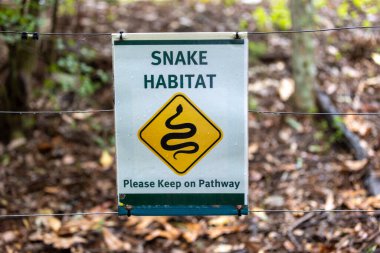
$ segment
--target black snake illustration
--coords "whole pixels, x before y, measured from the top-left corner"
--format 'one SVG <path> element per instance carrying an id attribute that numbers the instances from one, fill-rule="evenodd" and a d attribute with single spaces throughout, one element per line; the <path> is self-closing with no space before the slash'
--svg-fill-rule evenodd
<path id="1" fill-rule="evenodd" d="M 169 151 L 173 151 L 178 150 L 173 155 L 174 159 L 177 159 L 176 155 L 181 153 L 185 154 L 189 154 L 196 153 L 199 149 L 199 145 L 194 142 L 186 142 L 179 144 L 172 145 L 168 144 L 169 141 L 175 139 L 186 139 L 190 138 L 195 135 L 197 130 L 196 126 L 190 123 L 185 123 L 173 125 L 171 122 L 183 112 L 183 108 L 181 104 L 179 104 L 176 109 L 176 113 L 172 116 L 166 120 L 165 125 L 168 129 L 177 130 L 186 129 L 190 129 L 186 132 L 176 133 L 169 133 L 164 136 L 161 140 L 161 144 L 162 148 Z M 190 150 L 180 150 L 188 147 L 194 147 Z"/>

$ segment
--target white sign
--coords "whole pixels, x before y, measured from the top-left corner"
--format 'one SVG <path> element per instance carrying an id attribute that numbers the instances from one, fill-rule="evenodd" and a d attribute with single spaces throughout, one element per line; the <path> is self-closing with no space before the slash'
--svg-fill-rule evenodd
<path id="1" fill-rule="evenodd" d="M 247 139 L 247 61 L 247 39 L 234 39 L 235 33 L 190 33 L 186 34 L 129 34 L 121 41 L 117 36 L 113 40 L 113 56 L 115 91 L 115 108 L 118 192 L 120 206 L 165 205 L 247 205 L 248 178 Z"/>

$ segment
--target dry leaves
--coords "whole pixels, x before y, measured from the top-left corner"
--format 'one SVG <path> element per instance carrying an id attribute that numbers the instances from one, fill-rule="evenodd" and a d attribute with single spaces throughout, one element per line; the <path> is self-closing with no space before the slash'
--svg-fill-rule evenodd
<path id="1" fill-rule="evenodd" d="M 114 251 L 127 250 L 125 251 L 131 250 L 132 247 L 130 243 L 126 242 L 124 242 L 121 240 L 116 236 L 107 228 L 103 228 L 102 231 L 103 237 L 108 249 Z"/>
<path id="2" fill-rule="evenodd" d="M 379 65 L 380 65 L 380 54 L 378 53 L 373 53 L 372 52 L 371 57 L 376 64 Z"/>
<path id="3" fill-rule="evenodd" d="M 203 225 L 200 223 L 185 223 L 184 226 L 185 228 L 182 235 L 185 240 L 189 243 L 193 243 L 199 236 L 203 235 L 205 229 Z"/>
<path id="4" fill-rule="evenodd" d="M 368 161 L 367 159 L 362 159 L 364 160 L 348 160 L 343 162 L 343 163 L 345 167 L 348 171 L 359 171 L 363 169 L 367 165 Z"/>
<path id="5" fill-rule="evenodd" d="M 103 169 L 109 169 L 113 163 L 113 158 L 107 150 L 103 150 L 99 161 L 100 161 L 100 163 Z"/>
<path id="6" fill-rule="evenodd" d="M 287 101 L 295 91 L 295 85 L 293 79 L 287 78 L 285 78 L 280 81 L 280 85 L 278 87 L 278 92 L 280 97 L 282 101 Z"/>
<path id="7" fill-rule="evenodd" d="M 34 233 L 29 236 L 29 240 L 34 241 L 42 241 L 45 243 L 43 244 L 51 245 L 55 248 L 60 249 L 68 249 L 72 247 L 73 245 L 81 243 L 85 243 L 88 241 L 82 237 L 76 235 L 69 237 L 61 237 L 54 233 L 47 233 L 37 232 L 35 233 Z"/>

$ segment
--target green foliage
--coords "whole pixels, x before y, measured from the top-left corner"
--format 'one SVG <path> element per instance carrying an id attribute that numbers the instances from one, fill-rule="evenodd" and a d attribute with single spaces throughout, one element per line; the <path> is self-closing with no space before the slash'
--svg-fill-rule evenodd
<path id="1" fill-rule="evenodd" d="M 285 30 L 290 29 L 291 27 L 291 18 L 290 11 L 287 4 L 289 0 L 272 0 L 271 3 L 271 16 L 272 22 L 276 29 Z"/>
<path id="2" fill-rule="evenodd" d="M 267 45 L 263 42 L 258 42 L 250 41 L 249 44 L 249 57 L 252 62 L 256 62 L 258 59 L 259 58 L 267 53 Z"/>
<path id="3" fill-rule="evenodd" d="M 255 21 L 258 30 L 263 31 L 267 31 L 273 29 L 285 30 L 291 28 L 291 18 L 290 11 L 288 7 L 288 0 L 271 0 L 270 3 L 270 7 L 268 11 L 263 7 L 259 6 L 253 11 L 252 16 Z"/>
<path id="4" fill-rule="evenodd" d="M 327 4 L 327 0 L 313 0 L 313 4 L 314 6 L 317 10 L 322 8 L 326 6 Z"/>
<path id="5" fill-rule="evenodd" d="M 78 53 L 77 53 L 71 49 L 75 47 L 75 42 L 69 39 L 65 45 L 62 40 L 58 40 L 56 44 L 57 50 L 60 56 L 56 62 L 50 66 L 50 71 L 53 76 L 53 80 L 45 80 L 45 88 L 52 90 L 68 92 L 73 92 L 82 97 L 86 97 L 95 93 L 99 88 L 110 80 L 109 74 L 101 69 L 96 69 L 88 63 L 95 60 L 96 56 L 95 50 L 85 47 L 80 48 Z M 56 87 L 54 80 L 58 85 Z"/>
<path id="6" fill-rule="evenodd" d="M 239 30 L 243 31 L 248 29 L 248 25 L 249 25 L 248 21 L 244 19 L 240 20 L 239 26 Z"/>
<path id="7" fill-rule="evenodd" d="M 10 155 L 6 154 L 2 154 L 4 155 L 0 156 L 0 164 L 3 166 L 8 166 L 10 164 L 11 160 Z"/>
<path id="8" fill-rule="evenodd" d="M 299 132 L 301 132 L 303 127 L 301 123 L 294 118 L 292 117 L 286 117 L 285 119 L 286 123 L 294 129 Z"/>
<path id="9" fill-rule="evenodd" d="M 256 110 L 257 108 L 257 100 L 251 95 L 249 95 L 248 100 L 248 104 L 249 110 Z"/>
<path id="10" fill-rule="evenodd" d="M 17 3 L 12 8 L 7 5 L 0 5 L 0 27 L 5 30 L 27 31 L 31 32 L 36 30 L 39 25 L 41 25 L 41 19 L 39 19 L 33 15 L 27 13 L 23 14 L 21 10 L 21 1 L 14 1 Z M 3 37 L 5 41 L 9 44 L 13 44 L 20 39 L 19 35 L 4 35 Z"/>
<path id="11" fill-rule="evenodd" d="M 357 22 L 355 23 L 360 23 L 364 26 L 370 26 L 372 22 L 368 19 L 368 15 L 378 15 L 380 12 L 380 1 L 376 0 L 352 0 L 350 1 L 346 0 L 342 0 L 339 4 L 336 11 L 338 17 L 343 21 L 349 21 L 351 24 L 353 20 Z"/>
<path id="12" fill-rule="evenodd" d="M 64 1 L 60 1 L 59 10 L 59 14 L 62 15 L 66 15 L 73 16 L 76 12 L 76 0 L 66 0 Z"/>
<path id="13" fill-rule="evenodd" d="M 337 14 L 339 18 L 347 18 L 349 13 L 349 5 L 347 1 L 343 1 L 342 4 L 341 2 L 337 9 Z"/>
<path id="14" fill-rule="evenodd" d="M 342 142 L 344 135 L 342 131 L 339 127 L 343 122 L 343 121 L 342 117 L 337 116 L 333 118 L 333 120 L 331 128 L 326 120 L 322 120 L 318 122 L 317 123 L 318 130 L 313 134 L 314 140 L 315 140 L 317 144 L 313 144 L 309 146 L 309 151 L 314 153 L 318 153 L 325 152 L 329 150 L 333 144 Z M 332 132 L 331 130 L 332 127 Z"/>
<path id="15" fill-rule="evenodd" d="M 372 253 L 376 252 L 377 247 L 378 246 L 374 245 L 369 247 L 363 252 L 368 253 Z"/>
<path id="16" fill-rule="evenodd" d="M 224 6 L 228 7 L 233 6 L 236 2 L 236 0 L 223 0 L 223 2 Z"/>
<path id="17" fill-rule="evenodd" d="M 252 14 L 253 17 L 256 23 L 257 29 L 261 31 L 265 31 L 270 30 L 271 24 L 270 17 L 264 7 L 258 6 Z"/>

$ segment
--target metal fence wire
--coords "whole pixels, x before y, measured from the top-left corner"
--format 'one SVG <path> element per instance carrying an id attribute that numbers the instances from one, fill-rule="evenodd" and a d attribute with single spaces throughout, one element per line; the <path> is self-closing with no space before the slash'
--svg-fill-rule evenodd
<path id="1" fill-rule="evenodd" d="M 282 209 L 262 209 L 258 210 L 248 210 L 249 214 L 258 213 L 270 213 L 274 214 L 287 213 L 356 213 L 364 213 L 369 216 L 380 215 L 380 210 L 365 209 L 320 209 L 304 210 Z M 289 34 L 306 33 L 332 32 L 337 31 L 360 30 L 375 30 L 380 29 L 380 26 L 347 26 L 345 27 L 338 27 L 318 29 L 293 30 L 261 32 L 247 31 L 248 36 L 249 35 Z M 0 34 L 9 35 L 20 35 L 23 40 L 30 38 L 37 40 L 41 36 L 82 36 L 86 37 L 107 36 L 111 37 L 114 33 L 73 33 L 69 32 L 47 33 L 12 31 L 0 31 Z M 251 113 L 273 115 L 309 115 L 313 116 L 324 115 L 329 115 L 346 116 L 350 115 L 365 116 L 380 116 L 380 112 L 350 112 L 346 113 L 312 112 L 282 111 L 273 111 L 247 110 Z M 80 212 L 58 213 L 53 213 L 49 214 L 41 213 L 9 214 L 0 214 L 0 219 L 15 218 L 22 218 L 46 216 L 74 216 L 97 215 L 116 215 L 119 213 L 115 211 L 109 211 L 107 212 Z M 95 109 L 93 110 L 64 110 L 56 111 L 52 110 L 22 111 L 8 111 L 0 110 L 0 114 L 30 115 L 51 114 L 57 114 L 94 113 L 109 113 L 114 112 L 114 109 Z"/>

